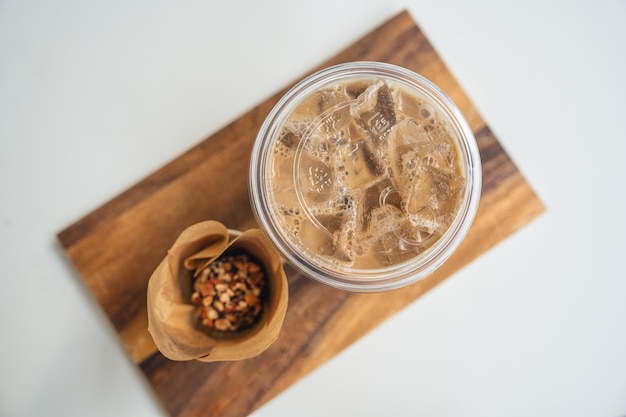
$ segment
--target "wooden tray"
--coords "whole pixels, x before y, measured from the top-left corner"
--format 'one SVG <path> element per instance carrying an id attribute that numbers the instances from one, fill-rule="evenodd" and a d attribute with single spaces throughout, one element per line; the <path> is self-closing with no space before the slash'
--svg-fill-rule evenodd
<path id="1" fill-rule="evenodd" d="M 147 330 L 146 289 L 149 277 L 179 233 L 190 224 L 213 218 L 232 228 L 244 230 L 255 226 L 247 195 L 247 173 L 253 141 L 262 122 L 284 91 L 278 93 L 112 200 L 59 233 L 58 238 L 90 291 L 110 319 L 132 359 L 141 369 L 171 416 L 243 416 L 253 411 L 462 267 L 543 212 L 544 207 L 502 148 L 490 130 L 409 14 L 403 11 L 319 67 L 342 62 L 360 60 L 384 61 L 406 67 L 425 76 L 441 87 L 457 104 L 465 115 L 477 137 L 483 164 L 483 189 L 478 213 L 468 236 L 450 260 L 433 275 L 404 289 L 381 294 L 351 294 L 322 286 L 287 268 L 290 296 L 290 304 L 281 335 L 272 347 L 256 359 L 228 363 L 172 362 L 158 353 Z"/>

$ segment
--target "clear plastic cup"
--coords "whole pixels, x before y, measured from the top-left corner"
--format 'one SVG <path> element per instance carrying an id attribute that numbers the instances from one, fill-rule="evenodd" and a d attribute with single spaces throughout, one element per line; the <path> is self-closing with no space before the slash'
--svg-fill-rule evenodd
<path id="1" fill-rule="evenodd" d="M 260 227 L 284 259 L 305 276 L 335 288 L 352 291 L 371 292 L 395 289 L 412 283 L 432 273 L 455 251 L 469 230 L 478 206 L 481 186 L 481 168 L 479 152 L 472 131 L 457 107 L 439 88 L 423 77 L 402 67 L 378 62 L 353 62 L 326 68 L 304 79 L 285 94 L 272 110 L 259 131 L 252 153 L 249 176 L 249 190 L 253 212 Z"/>

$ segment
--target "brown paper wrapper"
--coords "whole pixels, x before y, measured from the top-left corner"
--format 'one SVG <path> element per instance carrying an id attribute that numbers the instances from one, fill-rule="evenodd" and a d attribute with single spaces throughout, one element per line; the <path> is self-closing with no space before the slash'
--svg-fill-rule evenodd
<path id="1" fill-rule="evenodd" d="M 213 221 L 206 221 L 194 225 L 183 231 L 149 280 L 147 299 L 149 330 L 159 351 L 170 360 L 182 361 L 194 359 L 207 362 L 240 360 L 256 356 L 268 348 L 278 337 L 286 312 L 288 300 L 288 286 L 280 257 L 270 246 L 260 231 L 256 229 L 247 230 L 239 236 L 235 236 L 221 223 Z M 244 251 L 261 263 L 267 275 L 268 298 L 256 324 L 248 329 L 224 337 L 212 336 L 198 327 L 195 306 L 190 303 L 193 271 L 203 268 L 223 254 L 232 251 Z"/>

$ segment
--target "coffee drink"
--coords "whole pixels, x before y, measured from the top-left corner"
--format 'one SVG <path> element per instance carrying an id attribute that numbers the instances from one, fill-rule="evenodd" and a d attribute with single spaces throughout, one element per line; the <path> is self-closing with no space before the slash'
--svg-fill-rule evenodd
<path id="1" fill-rule="evenodd" d="M 290 111 L 285 111 L 279 123 L 275 123 L 265 149 L 263 179 L 260 184 L 264 191 L 266 212 L 281 238 L 304 263 L 310 263 L 327 275 L 350 281 L 351 274 L 357 282 L 377 281 L 370 272 L 379 270 L 384 277 L 393 269 L 404 269 L 440 247 L 442 239 L 459 218 L 466 213 L 469 192 L 477 189 L 468 182 L 468 166 L 471 162 L 464 153 L 457 126 L 441 108 L 441 104 L 410 84 L 400 80 L 375 74 L 355 73 L 321 83 L 292 104 Z"/>

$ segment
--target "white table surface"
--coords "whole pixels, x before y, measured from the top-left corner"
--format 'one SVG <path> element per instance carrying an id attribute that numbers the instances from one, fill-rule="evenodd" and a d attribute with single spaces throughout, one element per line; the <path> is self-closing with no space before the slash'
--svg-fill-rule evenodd
<path id="1" fill-rule="evenodd" d="M 55 240 L 56 233 L 173 158 L 404 8 L 408 8 L 548 208 L 546 213 L 256 412 L 253 416 L 594 416 L 621 417 L 626 415 L 626 280 L 625 263 L 626 163 L 626 1 L 429 1 L 285 0 L 236 2 L 138 0 L 82 1 L 0 0 L 0 257 L 3 273 L 0 284 L 0 416 L 165 416 L 142 376 L 129 361 L 109 322 L 88 293 Z"/>

